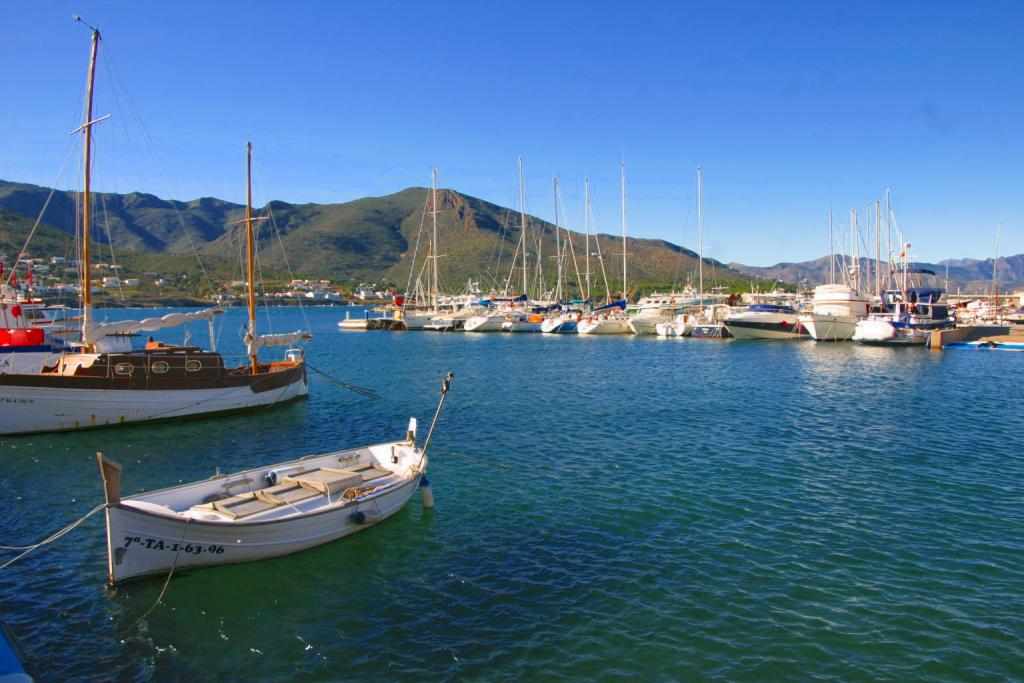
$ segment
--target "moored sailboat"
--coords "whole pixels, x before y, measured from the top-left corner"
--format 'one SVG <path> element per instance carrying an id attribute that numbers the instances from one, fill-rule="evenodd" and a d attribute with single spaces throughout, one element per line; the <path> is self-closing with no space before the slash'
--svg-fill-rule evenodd
<path id="1" fill-rule="evenodd" d="M 625 314 L 628 301 L 627 274 L 627 235 L 625 169 L 624 164 L 620 164 L 621 217 L 622 239 L 622 300 L 612 301 L 595 309 L 590 316 L 579 321 L 577 325 L 577 333 L 583 335 L 599 335 L 634 334 L 629 318 Z"/>
<path id="2" fill-rule="evenodd" d="M 228 368 L 219 353 L 190 346 L 172 346 L 149 341 L 144 350 L 103 351 L 104 339 L 144 331 L 150 331 L 212 317 L 222 312 L 218 309 L 169 314 L 160 318 L 99 323 L 93 320 L 90 273 L 90 162 L 93 120 L 92 113 L 94 75 L 101 34 L 93 28 L 85 116 L 81 130 L 84 136 L 84 185 L 81 227 L 82 322 L 80 352 L 63 354 L 56 363 L 35 373 L 0 374 L 0 399 L 6 406 L 0 417 L 0 435 L 79 429 L 153 420 L 169 420 L 261 408 L 302 398 L 307 394 L 306 370 L 301 349 L 290 349 L 284 361 L 266 363 L 259 360 L 259 348 L 266 346 L 290 346 L 311 336 L 306 332 L 260 335 L 256 329 L 255 286 L 255 242 L 251 200 L 251 144 L 247 145 L 247 202 L 244 220 L 247 246 L 248 322 L 245 338 L 249 363 Z"/>

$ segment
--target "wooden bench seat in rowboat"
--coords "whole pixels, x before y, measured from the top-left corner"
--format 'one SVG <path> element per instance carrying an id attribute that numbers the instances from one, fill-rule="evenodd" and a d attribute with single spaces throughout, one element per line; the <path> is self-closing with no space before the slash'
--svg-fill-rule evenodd
<path id="1" fill-rule="evenodd" d="M 392 474 L 394 473 L 389 470 L 376 464 L 364 464 L 346 468 L 347 472 L 359 474 L 364 482 Z"/>
<path id="2" fill-rule="evenodd" d="M 233 519 L 239 519 L 270 510 L 279 505 L 267 502 L 258 498 L 255 493 L 244 493 L 222 500 L 200 505 L 193 506 L 193 510 L 211 510 Z"/>
<path id="3" fill-rule="evenodd" d="M 322 467 L 308 471 L 285 476 L 283 482 L 298 485 L 306 489 L 332 496 L 345 489 L 363 482 L 363 477 L 361 473 L 353 471 Z"/>
<path id="4" fill-rule="evenodd" d="M 255 491 L 236 495 L 217 501 L 193 506 L 193 509 L 214 511 L 235 520 L 244 518 L 274 509 L 282 505 L 293 504 L 318 496 L 328 494 L 332 496 L 363 483 L 392 474 L 385 468 L 370 464 L 356 466 L 346 470 L 336 470 L 332 468 L 321 468 L 286 476 L 280 484 Z"/>

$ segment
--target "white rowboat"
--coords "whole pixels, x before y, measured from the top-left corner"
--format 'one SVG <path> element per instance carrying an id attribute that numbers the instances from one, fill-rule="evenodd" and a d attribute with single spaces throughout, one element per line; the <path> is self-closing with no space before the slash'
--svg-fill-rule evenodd
<path id="1" fill-rule="evenodd" d="M 418 448 L 415 438 L 415 419 L 411 420 L 406 440 L 310 456 L 125 498 L 120 498 L 120 466 L 97 454 L 105 488 L 108 561 L 108 577 L 111 584 L 176 570 L 253 561 L 286 555 L 327 543 L 368 528 L 400 511 L 420 486 L 424 487 L 424 506 L 433 506 L 425 476 L 428 464 L 427 449 L 452 377 L 450 373 L 443 383 L 441 400 L 423 448 Z"/>

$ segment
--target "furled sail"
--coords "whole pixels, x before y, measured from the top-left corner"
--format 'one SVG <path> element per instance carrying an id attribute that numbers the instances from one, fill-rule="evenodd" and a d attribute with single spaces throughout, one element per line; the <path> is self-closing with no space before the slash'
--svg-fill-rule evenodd
<path id="1" fill-rule="evenodd" d="M 105 336 L 117 334 L 130 334 L 145 331 L 154 331 L 164 328 L 177 326 L 192 322 L 211 319 L 215 316 L 225 313 L 221 308 L 208 308 L 200 311 L 183 313 L 171 313 L 161 317 L 154 317 L 141 320 L 126 320 L 91 324 L 85 331 L 85 338 L 89 341 L 96 341 Z"/>
<path id="2" fill-rule="evenodd" d="M 312 339 L 312 335 L 304 331 L 296 331 L 296 332 L 272 334 L 258 335 L 256 346 L 285 346 L 292 345 L 302 340 L 308 340 Z"/>

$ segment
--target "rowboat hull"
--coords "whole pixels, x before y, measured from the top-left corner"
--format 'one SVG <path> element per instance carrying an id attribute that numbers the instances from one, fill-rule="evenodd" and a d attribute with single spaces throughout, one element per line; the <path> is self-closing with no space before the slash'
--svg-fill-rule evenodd
<path id="1" fill-rule="evenodd" d="M 211 522 L 192 519 L 186 520 L 136 508 L 128 501 L 106 508 L 109 579 L 112 584 L 168 572 L 172 566 L 178 570 L 254 561 L 287 555 L 331 542 L 361 531 L 394 515 L 402 509 L 417 489 L 421 476 L 417 475 L 379 495 L 311 514 L 282 520 L 246 523 Z M 370 520 L 360 524 L 355 513 L 362 511 Z"/>

